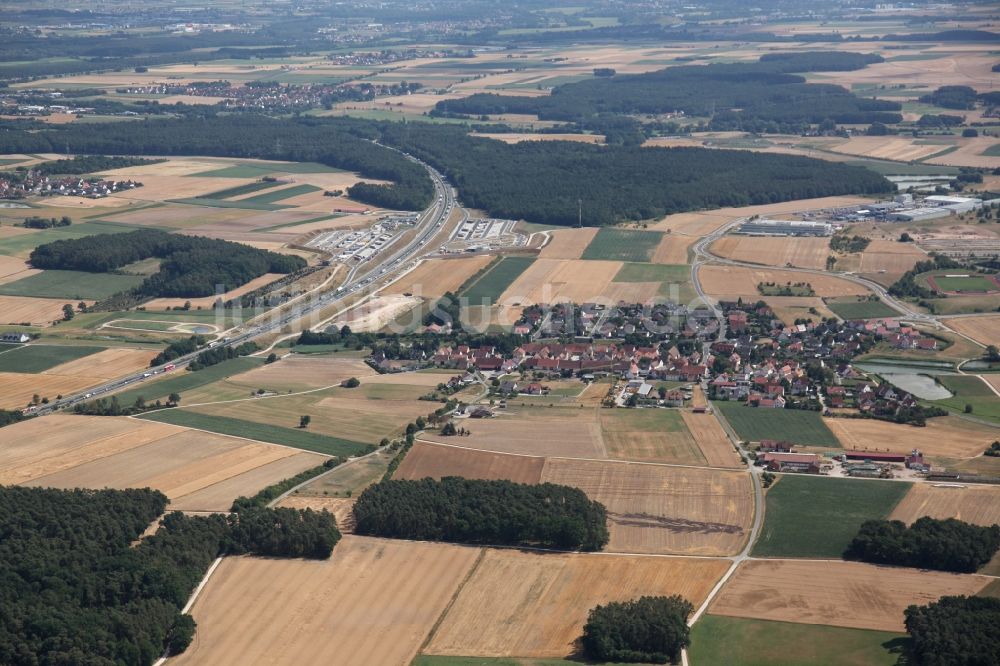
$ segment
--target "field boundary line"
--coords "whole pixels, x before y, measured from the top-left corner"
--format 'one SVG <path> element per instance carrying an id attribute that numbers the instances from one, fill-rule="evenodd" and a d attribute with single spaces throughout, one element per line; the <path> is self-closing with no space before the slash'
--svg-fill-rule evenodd
<path id="1" fill-rule="evenodd" d="M 324 472 L 316 476 L 310 478 L 284 492 L 266 505 L 269 508 L 275 507 L 282 500 L 301 488 L 346 467 L 365 459 L 379 454 L 388 449 L 390 445 L 378 448 L 362 456 L 348 459 L 340 465 L 335 466 Z"/>
<path id="2" fill-rule="evenodd" d="M 463 589 L 473 576 L 478 569 L 485 558 L 487 551 L 487 547 L 480 547 L 480 551 L 475 561 L 466 574 L 456 587 L 455 591 L 424 638 L 423 642 L 417 648 L 416 654 L 421 654 L 426 647 L 430 644 L 439 628 L 454 605 Z"/>
<path id="3" fill-rule="evenodd" d="M 692 469 L 700 469 L 738 473 L 744 471 L 740 468 L 701 466 L 651 461 L 639 461 L 608 458 L 595 458 L 549 455 L 528 454 L 499 451 L 488 449 L 482 449 L 432 441 L 418 438 L 414 441 L 430 445 L 491 454 L 546 459 L 593 462 L 603 462 L 623 464 L 655 466 Z"/>

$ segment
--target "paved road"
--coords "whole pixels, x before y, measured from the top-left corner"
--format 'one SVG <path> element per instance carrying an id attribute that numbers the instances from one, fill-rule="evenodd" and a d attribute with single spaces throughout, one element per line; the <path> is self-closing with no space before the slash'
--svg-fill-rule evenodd
<path id="1" fill-rule="evenodd" d="M 272 316 L 265 315 L 224 332 L 221 340 L 216 346 L 234 347 L 257 338 L 274 333 L 318 311 L 340 303 L 364 290 L 374 290 L 381 283 L 390 279 L 421 256 L 433 252 L 426 244 L 442 229 L 456 204 L 454 190 L 435 169 L 407 154 L 408 159 L 422 165 L 431 177 L 436 195 L 430 206 L 421 213 L 416 224 L 417 234 L 405 245 L 395 250 L 384 252 L 377 263 L 360 265 L 352 267 L 344 284 L 332 292 L 324 293 L 317 298 L 308 299 L 289 311 Z M 200 350 L 162 365 L 110 381 L 77 393 L 65 396 L 61 399 L 39 408 L 35 413 L 41 415 L 70 407 L 80 402 L 118 391 L 169 371 L 177 371 L 187 366 L 198 356 Z"/>

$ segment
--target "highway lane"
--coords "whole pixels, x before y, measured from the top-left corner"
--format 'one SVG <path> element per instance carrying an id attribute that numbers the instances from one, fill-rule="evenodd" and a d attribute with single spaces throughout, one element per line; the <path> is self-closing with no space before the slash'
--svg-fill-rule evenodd
<path id="1" fill-rule="evenodd" d="M 410 262 L 434 251 L 426 245 L 441 230 L 457 203 L 455 191 L 437 170 L 407 154 L 407 158 L 427 169 L 435 188 L 435 197 L 430 206 L 421 213 L 415 226 L 417 233 L 409 242 L 397 249 L 388 248 L 377 263 L 353 266 L 345 282 L 333 292 L 324 293 L 317 298 L 307 299 L 289 312 L 281 312 L 279 308 L 221 333 L 222 339 L 212 347 L 234 347 L 257 338 L 273 333 L 320 310 L 343 302 L 364 290 L 375 290 L 380 282 L 390 279 L 394 274 L 407 268 Z M 71 407 L 78 403 L 106 395 L 140 383 L 145 380 L 186 368 L 205 348 L 163 364 L 137 372 L 64 397 L 47 405 L 40 406 L 34 413 L 40 415 Z"/>

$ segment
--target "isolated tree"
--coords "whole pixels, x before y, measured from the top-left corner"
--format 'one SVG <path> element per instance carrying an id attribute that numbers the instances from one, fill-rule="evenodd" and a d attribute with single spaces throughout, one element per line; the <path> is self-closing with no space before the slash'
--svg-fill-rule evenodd
<path id="1" fill-rule="evenodd" d="M 904 243 L 909 242 L 913 242 L 913 238 L 906 232 L 902 232 L 899 238 L 899 242 L 903 242 Z"/>
<path id="2" fill-rule="evenodd" d="M 996 361 L 1000 361 L 1000 349 L 995 345 L 987 345 L 985 355 L 988 360 L 992 362 Z"/>
<path id="3" fill-rule="evenodd" d="M 444 436 L 453 436 L 457 434 L 457 430 L 453 422 L 450 421 L 444 425 L 440 433 Z"/>
<path id="4" fill-rule="evenodd" d="M 168 397 L 168 404 L 175 406 L 178 405 L 181 400 L 181 396 L 175 392 L 171 392 Z"/>
<path id="5" fill-rule="evenodd" d="M 81 301 L 77 304 L 77 309 L 81 312 L 85 312 L 87 308 L 87 306 L 85 302 Z"/>
<path id="6" fill-rule="evenodd" d="M 299 423 L 299 428 L 303 429 L 307 428 L 311 421 L 311 417 L 308 415 L 301 415 Z"/>
<path id="7" fill-rule="evenodd" d="M 62 309 L 64 321 L 69 321 L 73 319 L 75 315 L 75 313 L 72 305 L 68 304 L 65 304 Z"/>
<path id="8" fill-rule="evenodd" d="M 269 364 L 273 363 L 278 360 L 276 353 L 271 352 L 266 359 L 265 364 Z"/>
<path id="9" fill-rule="evenodd" d="M 360 385 L 360 381 L 356 377 L 352 377 L 342 383 L 342 386 L 346 388 L 355 388 Z"/>

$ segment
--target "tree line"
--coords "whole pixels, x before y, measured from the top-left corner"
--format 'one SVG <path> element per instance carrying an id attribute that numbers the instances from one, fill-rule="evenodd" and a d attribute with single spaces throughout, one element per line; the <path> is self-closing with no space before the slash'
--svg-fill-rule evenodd
<path id="1" fill-rule="evenodd" d="M 161 159 L 147 159 L 124 156 L 83 155 L 67 159 L 62 159 L 44 162 L 31 168 L 47 175 L 82 175 L 130 167 L 154 164 L 166 161 Z"/>
<path id="2" fill-rule="evenodd" d="M 908 527 L 902 521 L 870 520 L 865 522 L 844 553 L 845 559 L 859 560 L 876 564 L 885 564 L 964 573 L 973 573 L 992 558 L 1000 547 L 1000 525 L 982 527 L 951 518 L 940 520 L 923 516 Z"/>
<path id="3" fill-rule="evenodd" d="M 168 646 L 173 654 L 184 649 L 193 634 L 194 621 L 179 612 L 214 558 L 222 554 L 252 554 L 286 557 L 328 558 L 340 534 L 330 513 L 253 507 L 227 516 L 188 517 L 178 512 L 167 514 L 155 534 L 131 545 L 166 508 L 167 497 L 151 489 L 107 490 L 64 490 L 41 488 L 0 487 L 0 606 L 0 664 L 86 664 L 96 666 L 120 664 L 152 664 Z"/>
<path id="4" fill-rule="evenodd" d="M 882 122 L 901 123 L 900 104 L 890 101 L 862 98 L 837 85 L 808 83 L 797 72 L 843 71 L 859 69 L 882 60 L 879 55 L 841 52 L 806 52 L 764 55 L 758 62 L 676 66 L 649 73 L 603 77 L 557 86 L 549 96 L 527 97 L 482 93 L 459 99 L 440 101 L 432 114 L 444 116 L 474 116 L 498 114 L 531 114 L 545 120 L 578 122 L 602 113 L 654 115 L 675 112 L 710 117 L 712 130 L 798 131 L 828 119 L 841 124 Z"/>
<path id="5" fill-rule="evenodd" d="M 219 239 L 173 234 L 153 229 L 143 229 L 121 234 L 100 234 L 73 239 L 60 240 L 38 246 L 30 253 L 29 260 L 34 268 L 106 273 L 116 271 L 132 263 L 154 257 L 162 259 L 159 270 L 132 291 L 138 298 L 175 297 L 203 297 L 215 294 L 219 284 L 226 291 L 239 287 L 267 273 L 291 273 L 304 268 L 307 264 L 301 257 L 281 254 Z"/>
<path id="6" fill-rule="evenodd" d="M 447 477 L 440 480 L 389 480 L 369 487 L 359 497 L 354 507 L 356 533 L 393 538 L 499 545 L 524 545 L 572 550 L 600 550 L 608 541 L 605 506 L 591 500 L 580 489 L 549 483 L 531 485 L 502 480 L 476 480 L 457 477 Z"/>

